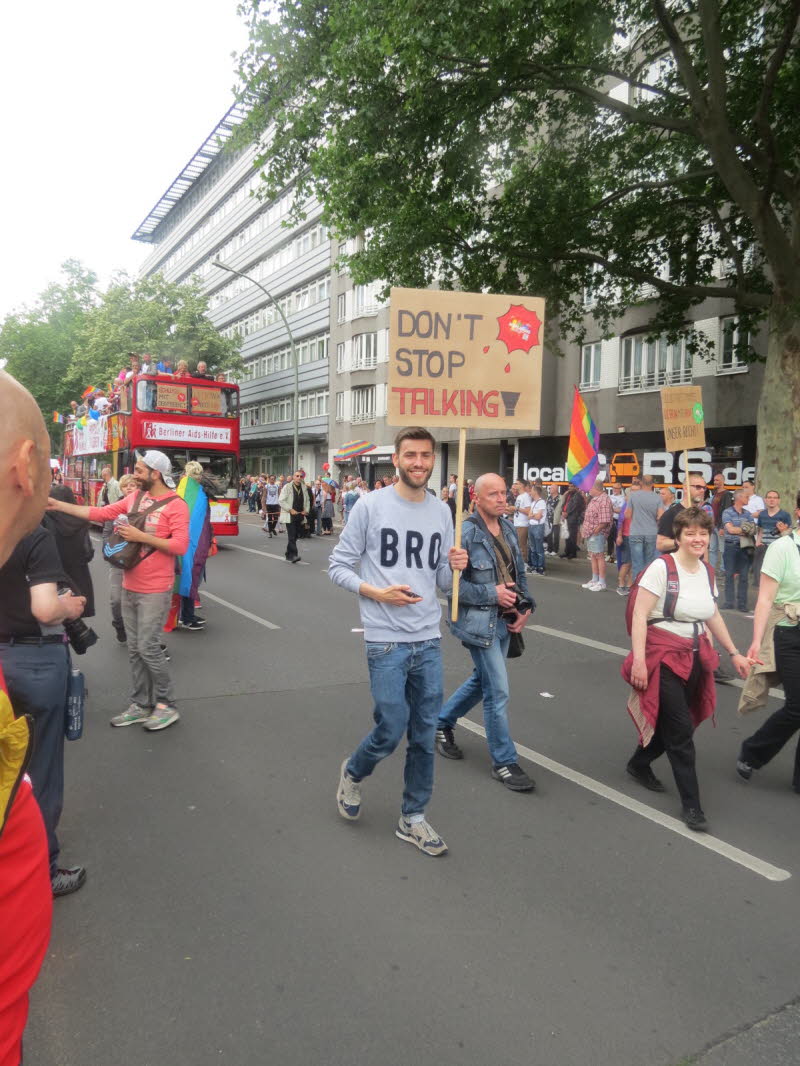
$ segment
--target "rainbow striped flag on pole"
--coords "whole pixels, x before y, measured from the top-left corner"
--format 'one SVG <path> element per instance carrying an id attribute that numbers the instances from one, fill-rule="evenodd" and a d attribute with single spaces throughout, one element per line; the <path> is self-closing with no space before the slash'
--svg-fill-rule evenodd
<path id="1" fill-rule="evenodd" d="M 60 424 L 64 422 L 64 416 L 55 410 L 53 413 L 53 420 L 54 424 Z"/>
<path id="2" fill-rule="evenodd" d="M 588 491 L 592 486 L 599 475 L 599 434 L 577 387 L 575 387 L 567 464 L 567 479 L 583 491 Z"/>

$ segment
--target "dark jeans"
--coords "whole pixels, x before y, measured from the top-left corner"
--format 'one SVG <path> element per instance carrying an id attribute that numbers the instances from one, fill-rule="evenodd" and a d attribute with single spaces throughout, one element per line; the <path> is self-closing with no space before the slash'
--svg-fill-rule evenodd
<path id="1" fill-rule="evenodd" d="M 723 563 L 725 572 L 725 597 L 724 608 L 729 609 L 737 608 L 742 611 L 747 611 L 748 585 L 748 577 L 751 564 L 751 554 L 736 543 L 725 542 L 724 547 Z M 738 588 L 734 597 L 735 577 L 738 573 Z"/>
<path id="2" fill-rule="evenodd" d="M 548 536 L 547 541 L 547 550 L 553 552 L 558 553 L 560 544 L 560 537 L 561 525 L 559 524 L 552 527 L 551 532 Z"/>
<path id="3" fill-rule="evenodd" d="M 579 526 L 578 522 L 573 523 L 568 521 L 567 526 L 568 531 L 564 553 L 565 557 L 573 559 L 577 557 L 578 548 L 577 543 Z"/>
<path id="4" fill-rule="evenodd" d="M 195 616 L 194 597 L 190 596 L 181 596 L 180 621 L 185 624 L 190 624 L 194 622 Z"/>
<path id="5" fill-rule="evenodd" d="M 34 747 L 28 770 L 47 831 L 51 876 L 55 874 L 60 848 L 56 833 L 63 806 L 64 778 L 64 735 L 70 661 L 67 644 L 18 645 L 2 644 L 0 648 L 0 662 L 6 677 L 10 699 L 16 715 L 29 714 L 34 718 Z"/>
<path id="6" fill-rule="evenodd" d="M 685 682 L 663 664 L 660 669 L 659 708 L 655 734 L 646 748 L 639 747 L 630 760 L 630 766 L 641 771 L 647 769 L 655 759 L 666 752 L 672 769 L 676 785 L 684 808 L 700 808 L 699 788 L 695 768 L 695 751 L 693 741 L 693 725 L 689 709 L 700 677 L 701 669 L 699 658 L 696 653 L 690 677 Z"/>
<path id="7" fill-rule="evenodd" d="M 275 533 L 280 514 L 280 507 L 275 504 L 268 504 L 266 507 L 267 531 L 271 533 Z"/>
<path id="8" fill-rule="evenodd" d="M 752 560 L 752 574 L 754 587 L 758 589 L 759 585 L 764 556 L 766 552 L 767 545 L 761 545 L 754 548 Z"/>
<path id="9" fill-rule="evenodd" d="M 757 769 L 767 764 L 784 746 L 800 728 L 800 627 L 790 627 L 776 626 L 774 633 L 774 643 L 777 671 L 784 686 L 786 701 L 752 736 L 743 742 L 740 758 Z M 795 754 L 793 774 L 793 788 L 800 792 L 800 739 Z"/>
<path id="10" fill-rule="evenodd" d="M 306 519 L 304 515 L 294 515 L 286 526 L 287 540 L 285 556 L 287 560 L 291 560 L 299 556 L 297 545 L 297 540 L 305 528 L 305 523 Z"/>

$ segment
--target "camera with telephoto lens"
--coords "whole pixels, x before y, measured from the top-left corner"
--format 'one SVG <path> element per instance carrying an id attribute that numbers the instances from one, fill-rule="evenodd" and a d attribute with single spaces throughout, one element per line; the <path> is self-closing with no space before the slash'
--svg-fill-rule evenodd
<path id="1" fill-rule="evenodd" d="M 96 632 L 81 619 L 77 618 L 72 620 L 66 620 L 62 623 L 70 645 L 74 652 L 79 655 L 84 655 L 89 648 L 99 641 Z M 72 592 L 71 588 L 62 585 L 59 589 L 59 596 Z"/>
<path id="2" fill-rule="evenodd" d="M 516 597 L 515 602 L 511 607 L 503 609 L 500 613 L 501 618 L 513 621 L 518 614 L 523 614 L 533 609 L 533 603 L 532 599 L 524 595 L 516 584 L 509 589 L 514 592 Z"/>

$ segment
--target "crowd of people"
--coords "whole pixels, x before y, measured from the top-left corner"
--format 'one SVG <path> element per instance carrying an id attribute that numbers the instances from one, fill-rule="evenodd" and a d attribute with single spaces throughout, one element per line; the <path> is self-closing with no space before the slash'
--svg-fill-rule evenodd
<path id="1" fill-rule="evenodd" d="M 158 359 L 152 356 L 130 353 L 128 366 L 122 368 L 107 388 L 88 386 L 79 399 L 70 401 L 70 409 L 63 421 L 70 423 L 79 422 L 116 412 L 120 409 L 123 387 L 138 375 L 156 374 L 169 376 L 178 381 L 193 380 L 224 382 L 229 378 L 224 371 L 210 372 L 206 361 L 198 360 L 192 370 L 187 360 L 180 360 L 174 365 L 169 357 Z"/>
<path id="2" fill-rule="evenodd" d="M 353 508 L 329 563 L 331 581 L 358 595 L 374 706 L 372 730 L 342 763 L 336 797 L 338 813 L 349 822 L 361 817 L 363 783 L 407 735 L 405 783 L 396 835 L 434 857 L 448 848 L 424 815 L 432 791 L 434 751 L 451 760 L 465 757 L 454 732 L 459 719 L 481 702 L 492 776 L 513 791 L 532 792 L 536 785 L 519 764 L 508 720 L 509 690 L 506 659 L 523 653 L 522 631 L 534 606 L 525 574 L 545 575 L 545 556 L 558 553 L 561 525 L 566 525 L 565 559 L 576 559 L 581 542 L 585 547 L 592 577 L 583 587 L 595 592 L 606 588 L 607 565 L 616 562 L 632 643 L 621 673 L 631 689 L 627 708 L 640 740 L 625 769 L 636 782 L 655 793 L 666 790 L 651 766 L 664 753 L 672 768 L 685 825 L 695 833 L 707 830 L 695 765 L 694 729 L 715 711 L 720 647 L 746 685 L 740 711 L 764 704 L 769 684 L 782 681 L 787 702 L 742 746 L 735 770 L 744 781 L 768 763 L 800 728 L 800 665 L 797 633 L 800 616 L 800 539 L 774 490 L 762 502 L 749 485 L 729 494 L 720 475 L 710 501 L 702 478 L 691 475 L 684 504 L 667 485 L 656 495 L 650 477 L 635 480 L 629 490 L 597 480 L 588 493 L 517 480 L 509 491 L 500 475 L 486 473 L 465 490 L 460 504 L 466 515 L 461 548 L 453 547 L 449 486 L 442 489 L 438 512 L 426 485 L 433 471 L 435 443 L 429 431 L 418 427 L 398 433 L 393 459 L 400 474 L 395 493 L 372 494 Z M 718 606 L 717 548 L 736 542 L 725 558 L 726 607 L 733 608 L 733 582 L 747 586 L 747 572 L 738 553 L 763 548 L 753 639 L 745 654 L 736 647 Z M 441 678 L 437 589 L 450 592 L 453 572 L 459 572 L 458 613 L 450 628 L 470 654 L 474 671 L 445 701 Z M 800 748 L 798 744 L 792 788 L 800 793 Z"/>
<path id="3" fill-rule="evenodd" d="M 488 472 L 466 483 L 460 495 L 455 478 L 438 494 L 428 486 L 435 467 L 435 439 L 424 427 L 400 430 L 392 459 L 397 473 L 370 488 L 360 478 L 308 480 L 301 469 L 289 477 L 243 478 L 240 493 L 261 515 L 268 536 L 286 535 L 286 560 L 299 561 L 299 539 L 330 535 L 338 512 L 342 529 L 329 559 L 329 578 L 358 598 L 373 705 L 373 727 L 341 764 L 336 792 L 337 813 L 350 822 L 361 815 L 365 782 L 406 737 L 404 785 L 395 834 L 431 857 L 443 855 L 448 845 L 425 816 L 433 785 L 435 757 L 465 760 L 457 732 L 460 718 L 482 703 L 491 777 L 513 792 L 532 793 L 537 785 L 521 765 L 511 731 L 508 659 L 524 654 L 524 631 L 536 606 L 528 578 L 547 575 L 547 559 L 560 553 L 569 561 L 584 547 L 591 577 L 584 588 L 602 592 L 615 565 L 632 644 L 621 673 L 629 688 L 627 708 L 639 739 L 623 768 L 638 785 L 657 793 L 666 789 L 652 767 L 661 754 L 670 762 L 686 827 L 706 831 L 692 734 L 714 711 L 720 650 L 744 682 L 740 711 L 764 707 L 771 684 L 783 683 L 786 702 L 742 743 L 734 770 L 749 783 L 800 730 L 800 492 L 793 514 L 781 509 L 777 492 L 757 496 L 751 483 L 731 492 L 719 477 L 710 496 L 702 477 L 690 475 L 685 502 L 644 476 L 627 488 L 596 482 L 589 491 L 518 481 L 509 489 L 500 475 Z M 19 1064 L 29 990 L 44 959 L 54 898 L 79 890 L 87 878 L 83 865 L 62 865 L 57 830 L 63 804 L 65 713 L 76 654 L 91 646 L 93 633 L 84 622 L 95 614 L 89 522 L 101 525 L 113 631 L 129 653 L 129 703 L 111 718 L 111 726 L 163 731 L 180 719 L 164 634 L 172 625 L 196 633 L 205 627 L 194 606 L 211 546 L 210 504 L 216 488 L 199 463 L 188 463 L 177 484 L 167 455 L 153 449 L 138 457 L 134 471 L 118 480 L 106 466 L 97 507 L 81 507 L 49 470 L 49 444 L 40 413 L 27 391 L 0 373 L 0 412 L 6 431 L 0 449 L 0 890 L 0 1064 Z M 458 610 L 448 627 L 468 653 L 468 674 L 451 694 L 444 691 L 439 594 L 452 601 L 455 574 L 458 578 Z M 752 638 L 745 653 L 736 647 L 720 610 L 717 569 L 725 571 L 723 608 L 745 610 L 751 573 L 759 574 Z M 800 794 L 800 743 L 790 784 Z M 462 512 L 461 546 L 454 545 L 454 520 Z"/>

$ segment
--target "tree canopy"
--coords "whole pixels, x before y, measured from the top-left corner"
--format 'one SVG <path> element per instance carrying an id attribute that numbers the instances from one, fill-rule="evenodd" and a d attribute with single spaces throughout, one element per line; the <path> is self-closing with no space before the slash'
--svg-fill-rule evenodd
<path id="1" fill-rule="evenodd" d="M 0 328 L 0 357 L 7 360 L 6 369 L 32 392 L 49 424 L 53 411 L 65 411 L 87 386 L 102 387 L 116 377 L 122 367 L 128 365 L 128 352 L 187 360 L 191 366 L 204 359 L 213 370 L 239 369 L 238 341 L 221 337 L 207 316 L 207 299 L 199 282 L 171 283 L 159 275 L 133 280 L 124 275 L 117 276 L 104 292 L 98 288 L 96 276 L 73 259 L 62 266 L 63 281 L 49 285 L 31 308 L 8 315 Z"/>
<path id="2" fill-rule="evenodd" d="M 327 222 L 342 236 L 364 235 L 364 247 L 349 262 L 355 278 L 415 286 L 430 284 L 543 295 L 563 335 L 581 338 L 584 285 L 593 287 L 595 316 L 604 330 L 623 309 L 655 293 L 653 332 L 686 330 L 688 308 L 710 297 L 729 299 L 746 327 L 770 315 L 774 364 L 798 363 L 797 310 L 800 299 L 800 178 L 797 167 L 800 126 L 799 0 L 501 0 L 276 0 L 263 6 L 246 3 L 250 45 L 239 59 L 244 98 L 252 110 L 240 136 L 259 140 L 268 195 L 296 179 L 300 193 L 313 190 L 325 205 Z M 689 333 L 689 346 L 709 354 L 709 339 Z M 782 419 L 788 407 L 770 412 Z"/>

